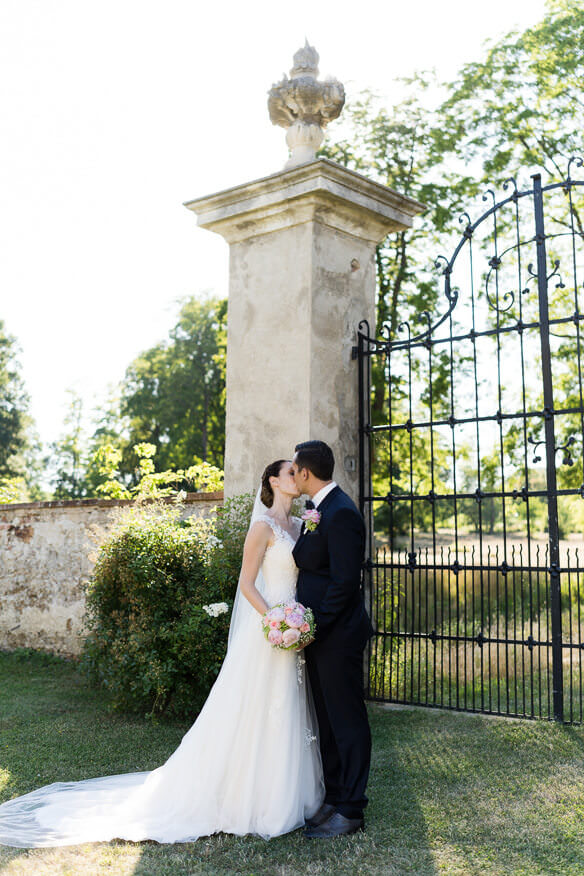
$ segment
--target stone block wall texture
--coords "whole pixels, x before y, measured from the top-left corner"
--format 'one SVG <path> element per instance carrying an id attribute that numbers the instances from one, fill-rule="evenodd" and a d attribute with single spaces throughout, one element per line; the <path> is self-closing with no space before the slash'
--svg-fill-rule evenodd
<path id="1" fill-rule="evenodd" d="M 132 503 L 122 500 L 77 500 L 71 501 L 0 505 L 0 649 L 12 650 L 23 646 L 67 656 L 75 656 L 81 651 L 84 607 L 84 587 L 93 567 L 92 559 L 111 525 L 115 510 Z M 200 494 L 189 494 L 185 502 L 185 516 L 206 516 L 223 501 L 223 492 Z"/>

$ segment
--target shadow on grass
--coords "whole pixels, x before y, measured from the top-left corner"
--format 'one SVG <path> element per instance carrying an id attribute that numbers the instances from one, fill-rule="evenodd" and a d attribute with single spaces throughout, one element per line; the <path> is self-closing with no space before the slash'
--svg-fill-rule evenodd
<path id="1" fill-rule="evenodd" d="M 421 710 L 389 713 L 389 723 L 393 725 L 397 754 L 428 825 L 428 836 L 435 864 L 440 870 L 459 874 L 572 874 L 580 876 L 584 871 L 584 805 L 582 793 L 584 734 L 582 729 L 541 722 L 517 721 Z"/>
<path id="2" fill-rule="evenodd" d="M 418 775 L 409 758 L 404 758 L 404 736 L 408 736 L 407 720 L 408 712 L 388 712 L 381 707 L 371 706 L 369 712 L 374 742 L 369 790 L 370 802 L 367 808 L 366 815 L 377 844 L 385 846 L 388 864 L 388 873 L 408 873 L 433 874 L 437 872 L 429 842 L 427 822 L 421 804 L 425 790 L 418 780 Z M 393 732 L 387 728 L 392 716 L 395 720 Z"/>
<path id="3" fill-rule="evenodd" d="M 419 709 L 394 710 L 370 704 L 373 752 L 365 832 L 333 840 L 307 841 L 300 830 L 267 842 L 258 837 L 212 836 L 190 844 L 166 845 L 118 842 L 52 849 L 22 850 L 0 847 L 0 872 L 5 876 L 67 872 L 87 876 L 105 873 L 163 876 L 184 873 L 200 876 L 310 876 L 367 874 L 436 876 L 440 871 L 467 876 L 474 874 L 556 874 L 580 876 L 584 871 L 584 728 Z M 173 752 L 187 727 L 115 717 L 105 711 L 105 699 L 79 682 L 73 668 L 5 660 L 0 654 L 0 767 L 9 783 L 0 789 L 0 800 L 50 782 L 155 768 Z"/>

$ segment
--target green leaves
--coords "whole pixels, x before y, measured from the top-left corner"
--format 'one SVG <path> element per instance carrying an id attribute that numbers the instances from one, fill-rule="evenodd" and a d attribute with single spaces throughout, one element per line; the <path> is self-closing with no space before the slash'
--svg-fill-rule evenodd
<path id="1" fill-rule="evenodd" d="M 62 436 L 52 446 L 46 463 L 52 470 L 55 498 L 101 497 L 121 499 L 170 495 L 179 491 L 212 491 L 222 489 L 225 428 L 226 301 L 218 299 L 199 300 L 193 297 L 183 301 L 176 324 L 165 341 L 139 355 L 129 366 L 122 384 L 101 409 L 92 435 L 87 437 L 82 399 L 72 391 Z M 0 477 L 2 472 L 0 446 Z"/>
<path id="2" fill-rule="evenodd" d="M 128 423 L 128 438 L 124 448 L 122 471 L 130 475 L 136 464 L 131 448 L 136 444 L 151 443 L 156 449 L 158 468 L 186 468 L 196 460 L 213 464 L 219 468 L 223 467 L 225 415 L 226 301 L 217 299 L 199 300 L 190 297 L 183 302 L 177 323 L 170 333 L 169 339 L 142 354 L 129 366 L 122 386 L 121 413 Z"/>
<path id="3" fill-rule="evenodd" d="M 164 712 L 178 717 L 193 718 L 202 706 L 219 671 L 225 653 L 232 606 L 240 571 L 244 543 L 254 499 L 250 494 L 227 499 L 212 518 L 183 518 L 181 506 L 159 503 L 135 504 L 121 512 L 107 540 L 101 548 L 86 594 L 86 630 L 82 666 L 90 678 L 112 694 L 114 707 L 123 711 L 135 711 L 154 715 Z M 202 606 L 226 601 L 230 611 L 211 618 Z"/>
<path id="4" fill-rule="evenodd" d="M 568 158 L 582 151 L 581 134 L 584 118 L 581 84 L 584 71 L 584 8 L 568 0 L 548 3 L 544 20 L 521 34 L 511 33 L 489 49 L 484 59 L 463 67 L 455 83 L 449 86 L 450 94 L 440 110 L 448 126 L 455 124 L 459 133 L 458 151 L 475 160 L 479 174 L 494 181 L 503 174 L 516 175 L 522 171 L 533 172 L 541 166 L 552 180 L 566 176 Z"/>
<path id="5" fill-rule="evenodd" d="M 22 501 L 29 497 L 27 488 L 36 472 L 31 470 L 31 454 L 34 450 L 35 440 L 31 433 L 32 421 L 29 415 L 29 398 L 20 375 L 20 369 L 16 339 L 5 331 L 4 323 L 0 318 L 0 482 L 4 483 L 0 501 Z M 15 491 L 14 478 L 21 478 L 20 487 Z"/>
<path id="6" fill-rule="evenodd" d="M 186 525 L 181 521 L 180 508 L 161 505 L 148 505 L 131 509 L 123 515 L 99 554 L 86 596 L 88 635 L 84 644 L 83 666 L 91 678 L 109 691 L 117 709 L 157 714 L 163 712 L 182 717 L 193 717 L 204 702 L 221 664 L 225 651 L 230 612 L 211 619 L 203 609 L 206 603 L 226 601 L 231 606 L 236 583 L 213 573 L 213 542 L 208 543 L 214 528 Z"/>

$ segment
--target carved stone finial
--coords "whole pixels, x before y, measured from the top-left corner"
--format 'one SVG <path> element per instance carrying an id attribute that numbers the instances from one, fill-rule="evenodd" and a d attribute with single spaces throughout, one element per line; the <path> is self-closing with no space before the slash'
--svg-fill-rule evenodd
<path id="1" fill-rule="evenodd" d="M 340 115 L 345 101 L 344 85 L 335 79 L 328 79 L 323 82 L 317 81 L 319 56 L 315 48 L 309 45 L 307 39 L 304 46 L 295 53 L 289 79 L 285 74 L 282 80 L 269 90 L 268 106 L 271 123 L 287 128 L 286 141 L 291 150 L 291 155 L 284 168 L 290 168 L 314 159 L 318 148 L 324 139 L 324 129 L 328 123 Z"/>
<path id="2" fill-rule="evenodd" d="M 319 59 L 319 55 L 315 48 L 309 45 L 307 39 L 305 39 L 305 45 L 294 54 L 293 59 L 294 66 L 290 71 L 291 78 L 295 79 L 301 76 L 310 76 L 317 79 L 319 71 L 318 67 Z"/>

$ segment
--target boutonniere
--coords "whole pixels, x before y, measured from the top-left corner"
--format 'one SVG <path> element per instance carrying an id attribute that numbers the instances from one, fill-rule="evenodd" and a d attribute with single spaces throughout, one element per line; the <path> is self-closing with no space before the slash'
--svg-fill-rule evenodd
<path id="1" fill-rule="evenodd" d="M 302 519 L 305 525 L 305 530 L 309 532 L 313 532 L 316 530 L 321 518 L 320 512 L 316 509 L 306 509 L 302 515 Z"/>

